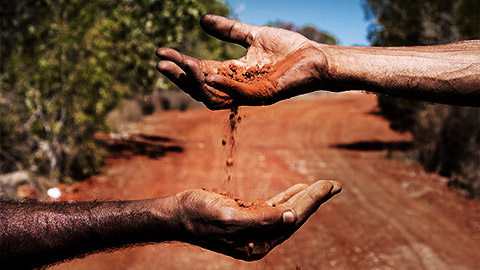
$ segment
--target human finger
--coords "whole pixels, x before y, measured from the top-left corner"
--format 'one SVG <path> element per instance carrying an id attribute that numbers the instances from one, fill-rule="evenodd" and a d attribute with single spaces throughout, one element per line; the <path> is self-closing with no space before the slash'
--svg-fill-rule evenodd
<path id="1" fill-rule="evenodd" d="M 242 23 L 236 20 L 216 15 L 206 14 L 200 19 L 200 24 L 205 31 L 209 34 L 213 36 L 222 40 L 239 44 L 246 48 L 250 46 L 254 39 L 255 34 L 259 26 L 255 26 Z"/>
<path id="2" fill-rule="evenodd" d="M 204 103 L 206 107 L 212 110 L 217 110 L 231 108 L 233 102 L 231 97 L 226 94 L 211 87 L 207 85 L 202 86 L 197 84 L 199 83 L 190 76 L 187 75 L 184 70 L 174 63 L 170 61 L 160 61 L 157 65 L 157 70 L 169 79 L 169 80 L 195 99 L 196 100 Z"/>
<path id="3" fill-rule="evenodd" d="M 233 107 L 233 102 L 232 98 L 228 95 L 214 88 L 207 85 L 204 86 L 205 89 L 204 94 L 206 98 L 202 101 L 208 109 L 214 110 L 229 109 Z"/>
<path id="4" fill-rule="evenodd" d="M 255 84 L 243 82 L 239 82 L 228 77 L 221 75 L 216 74 L 210 75 L 204 80 L 206 84 L 227 94 L 233 98 L 240 104 L 237 105 L 266 105 L 272 99 L 272 95 L 275 91 L 275 88 L 270 81 L 257 81 Z"/>
<path id="5" fill-rule="evenodd" d="M 189 56 L 180 53 L 175 50 L 168 48 L 159 48 L 156 52 L 157 57 L 162 60 L 170 61 L 174 63 L 184 71 L 186 75 L 192 79 L 192 82 L 196 82 L 198 84 L 203 84 L 203 74 L 200 68 L 199 64 L 199 60 Z"/>
<path id="6" fill-rule="evenodd" d="M 202 60 L 183 54 L 182 54 L 175 50 L 168 48 L 159 48 L 156 52 L 157 57 L 162 60 L 174 62 L 176 64 L 188 75 L 194 78 L 198 82 L 203 84 L 204 80 L 204 74 L 211 74 L 217 70 L 222 64 L 221 62 L 213 60 Z M 233 61 L 224 61 L 227 64 Z"/>
<path id="7" fill-rule="evenodd" d="M 293 196 L 308 187 L 308 185 L 306 184 L 297 184 L 293 186 L 292 186 L 286 190 L 274 196 L 268 200 L 267 199 L 267 203 L 273 206 L 281 204 L 287 201 Z"/>
<path id="8" fill-rule="evenodd" d="M 189 75 L 175 63 L 170 61 L 160 61 L 157 65 L 157 70 L 167 77 L 170 81 L 176 85 L 193 98 L 198 101 L 202 101 L 202 98 L 198 90 L 200 87 L 197 81 L 190 75 Z"/>
<path id="9" fill-rule="evenodd" d="M 185 57 L 187 55 L 182 54 L 175 50 L 170 48 L 165 48 L 161 47 L 163 48 L 158 48 L 156 51 L 156 55 L 159 59 L 164 60 L 170 60 L 174 62 L 178 62 L 182 61 Z"/>
<path id="10" fill-rule="evenodd" d="M 340 192 L 342 188 L 340 183 L 336 181 L 328 181 L 324 180 L 322 181 L 318 181 L 311 185 L 307 188 L 293 196 L 293 197 L 282 205 L 289 207 L 291 207 L 298 217 L 297 222 L 298 227 L 302 225 L 320 206 L 322 204 L 329 199 Z"/>
<path id="11" fill-rule="evenodd" d="M 200 67 L 198 64 L 199 60 L 193 57 L 180 53 L 177 51 L 170 48 L 159 48 L 156 52 L 157 57 L 162 60 L 167 60 L 175 63 L 187 73 L 190 73 L 191 75 L 195 75 L 200 71 Z M 192 72 L 194 68 L 197 69 Z"/>
<path id="12" fill-rule="evenodd" d="M 199 60 L 195 58 L 182 54 L 172 49 L 168 48 L 159 48 L 156 52 L 157 57 L 161 59 L 175 63 L 178 67 L 182 69 L 186 76 L 181 78 L 188 81 L 188 86 L 194 89 L 187 89 L 179 85 L 186 85 L 186 82 L 178 81 L 177 85 L 183 90 L 188 93 L 195 99 L 198 101 L 207 102 L 211 101 L 211 95 L 206 88 L 204 84 L 204 72 L 209 73 L 213 69 L 215 65 L 218 65 L 217 61 L 209 60 Z"/>
<path id="13" fill-rule="evenodd" d="M 186 74 L 180 67 L 173 62 L 169 61 L 161 61 L 156 65 L 157 70 L 165 76 L 171 81 L 176 84 L 180 79 L 181 75 L 185 76 Z"/>
<path id="14" fill-rule="evenodd" d="M 248 84 L 239 82 L 225 76 L 216 74 L 208 75 L 205 81 L 206 84 L 230 95 L 238 96 L 242 96 L 243 94 L 244 93 L 248 91 L 250 87 Z"/>

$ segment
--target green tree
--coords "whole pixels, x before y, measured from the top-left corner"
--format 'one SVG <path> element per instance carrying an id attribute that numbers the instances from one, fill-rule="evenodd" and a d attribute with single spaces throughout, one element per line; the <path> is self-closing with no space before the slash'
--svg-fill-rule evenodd
<path id="1" fill-rule="evenodd" d="M 317 42 L 322 43 L 333 45 L 337 45 L 338 41 L 336 37 L 326 32 L 319 30 L 315 26 L 311 25 L 307 25 L 300 27 L 293 24 L 280 21 L 277 21 L 273 23 L 269 23 L 269 26 L 286 29 L 286 30 L 295 31 L 303 35 L 308 38 Z"/>
<path id="2" fill-rule="evenodd" d="M 156 60 L 154 54 L 156 48 L 162 46 L 186 49 L 201 56 L 221 58 L 228 47 L 218 46 L 220 42 L 201 33 L 197 22 L 204 12 L 228 16 L 229 10 L 225 3 L 214 0 L 179 0 L 171 1 L 149 0 L 136 1 L 122 0 L 101 0 L 97 1 L 75 0 L 29 0 L 1 1 L 1 47 L 0 78 L 1 93 L 0 100 L 1 147 L 0 151 L 1 163 L 0 168 L 2 173 L 18 169 L 28 169 L 60 180 L 78 179 L 93 173 L 103 160 L 103 153 L 93 138 L 94 132 L 106 129 L 105 120 L 107 113 L 117 105 L 121 98 L 130 96 L 135 93 L 144 93 L 152 90 L 159 77 L 155 69 Z"/>
<path id="3" fill-rule="evenodd" d="M 480 125 L 480 110 L 476 108 L 465 108 L 452 106 L 432 105 L 415 101 L 379 95 L 378 101 L 381 112 L 390 122 L 393 129 L 403 132 L 408 131 L 413 133 L 415 149 L 419 162 L 423 164 L 427 171 L 437 172 L 452 179 L 450 183 L 462 188 L 470 196 L 480 197 Z M 370 27 L 369 38 L 373 46 L 408 46 L 441 44 L 463 40 L 480 39 L 480 2 L 476 0 L 457 0 L 453 1 L 439 0 L 404 1 L 396 0 L 385 1 L 377 0 L 364 0 L 364 6 L 367 18 L 374 21 Z"/>

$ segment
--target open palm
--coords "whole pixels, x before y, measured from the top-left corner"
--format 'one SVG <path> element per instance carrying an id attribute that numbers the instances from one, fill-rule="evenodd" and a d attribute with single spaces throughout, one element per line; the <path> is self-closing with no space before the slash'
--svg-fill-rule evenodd
<path id="1" fill-rule="evenodd" d="M 239 44 L 247 48 L 247 53 L 244 57 L 235 60 L 219 61 L 197 59 L 168 48 L 161 48 L 157 50 L 157 56 L 161 59 L 156 68 L 174 83 L 197 100 L 203 102 L 209 109 L 223 109 L 241 105 L 267 105 L 303 92 L 308 92 L 312 86 L 317 86 L 316 82 L 324 75 L 327 63 L 325 56 L 316 44 L 298 33 L 286 30 L 268 27 L 247 25 L 232 19 L 213 15 L 204 15 L 201 20 L 201 25 L 206 32 L 220 39 Z M 254 81 L 239 81 L 219 73 L 219 70 L 227 68 L 233 65 L 245 70 L 257 67 L 270 66 L 268 73 Z"/>
<path id="2" fill-rule="evenodd" d="M 189 237 L 184 241 L 240 259 L 249 261 L 261 259 L 276 246 L 287 239 L 306 222 L 309 217 L 325 202 L 341 191 L 341 186 L 339 182 L 322 180 L 311 185 L 303 184 L 297 184 L 265 201 L 259 200 L 250 207 L 242 206 L 235 200 L 213 192 L 197 189 L 184 191 L 175 196 L 179 206 L 177 214 L 183 227 L 187 230 L 181 234 Z"/>

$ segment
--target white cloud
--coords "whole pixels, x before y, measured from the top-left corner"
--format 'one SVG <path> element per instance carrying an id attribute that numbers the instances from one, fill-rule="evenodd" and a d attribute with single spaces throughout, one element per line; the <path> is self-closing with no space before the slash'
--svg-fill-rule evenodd
<path id="1" fill-rule="evenodd" d="M 241 18 L 241 14 L 242 14 L 246 7 L 245 3 L 243 2 L 241 2 L 235 9 L 234 7 L 233 13 L 234 14 L 232 14 L 234 18 L 239 19 Z"/>

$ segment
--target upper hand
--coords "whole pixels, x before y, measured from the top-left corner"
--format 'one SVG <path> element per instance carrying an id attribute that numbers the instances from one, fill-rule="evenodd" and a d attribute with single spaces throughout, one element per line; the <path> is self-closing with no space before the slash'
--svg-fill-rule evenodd
<path id="1" fill-rule="evenodd" d="M 301 184 L 295 185 L 283 192 L 278 194 L 267 201 L 253 203 L 251 207 L 245 207 L 233 199 L 213 192 L 202 190 L 188 190 L 180 193 L 175 196 L 178 203 L 177 214 L 180 223 L 184 228 L 182 241 L 197 245 L 235 258 L 249 261 L 261 259 L 276 246 L 291 236 L 319 207 L 323 203 L 341 191 L 341 184 L 335 181 L 319 181 L 311 185 Z"/>
<path id="2" fill-rule="evenodd" d="M 269 27 L 247 25 L 235 20 L 215 15 L 204 15 L 200 21 L 201 25 L 206 32 L 220 39 L 239 44 L 248 49 L 245 56 L 237 60 L 219 61 L 197 59 L 168 48 L 159 48 L 156 53 L 161 60 L 157 65 L 157 69 L 174 83 L 197 100 L 203 102 L 209 109 L 222 109 L 242 105 L 262 105 L 271 104 L 283 99 L 314 90 L 319 87 L 322 79 L 326 77 L 327 61 L 318 44 L 297 33 L 291 31 Z M 246 70 L 250 68 L 270 66 L 269 72 L 253 83 L 249 81 L 239 82 L 228 76 L 224 76 L 221 71 L 229 71 L 231 65 L 235 65 Z"/>

